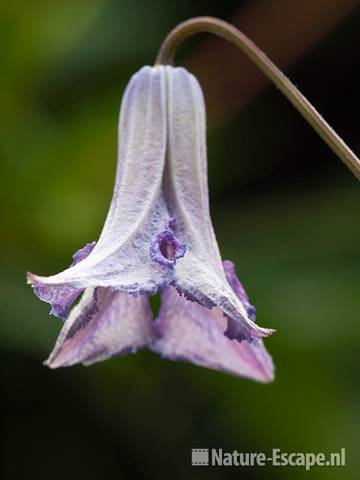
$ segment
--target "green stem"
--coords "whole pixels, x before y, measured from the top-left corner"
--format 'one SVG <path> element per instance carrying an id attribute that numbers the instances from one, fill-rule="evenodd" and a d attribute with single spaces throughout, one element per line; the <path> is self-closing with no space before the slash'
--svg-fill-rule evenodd
<path id="1" fill-rule="evenodd" d="M 239 30 L 226 22 L 216 18 L 210 17 L 197 17 L 181 23 L 170 32 L 165 39 L 160 49 L 156 60 L 156 64 L 173 64 L 174 56 L 180 44 L 188 37 L 196 33 L 203 32 L 213 33 L 224 38 L 239 47 L 277 87 L 288 99 L 320 136 L 353 173 L 360 181 L 360 160 L 339 136 L 322 117 L 307 99 L 273 62 L 269 59 L 265 53 L 261 50 L 245 35 Z"/>

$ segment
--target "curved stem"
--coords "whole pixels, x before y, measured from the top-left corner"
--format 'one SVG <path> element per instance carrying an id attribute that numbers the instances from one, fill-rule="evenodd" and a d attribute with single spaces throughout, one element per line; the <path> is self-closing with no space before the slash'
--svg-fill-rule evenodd
<path id="1" fill-rule="evenodd" d="M 165 39 L 160 49 L 156 60 L 156 64 L 173 64 L 174 56 L 181 43 L 188 37 L 196 33 L 203 32 L 213 33 L 224 38 L 239 47 L 277 87 L 303 116 L 319 135 L 347 166 L 360 181 L 360 160 L 339 136 L 321 116 L 313 106 L 297 88 L 267 56 L 264 52 L 257 47 L 248 37 L 235 27 L 222 20 L 211 17 L 197 17 L 181 23 L 170 32 Z"/>

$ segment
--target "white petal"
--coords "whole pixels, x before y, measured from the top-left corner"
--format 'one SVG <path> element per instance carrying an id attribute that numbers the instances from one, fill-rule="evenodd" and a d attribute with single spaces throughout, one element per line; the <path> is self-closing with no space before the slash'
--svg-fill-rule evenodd
<path id="1" fill-rule="evenodd" d="M 137 294 L 142 292 L 155 293 L 160 286 L 168 282 L 173 274 L 170 270 L 161 266 L 152 260 L 149 254 L 149 249 L 155 235 L 162 231 L 165 224 L 170 218 L 162 193 L 162 182 L 165 159 L 167 130 L 166 107 L 166 76 L 164 67 L 144 67 L 131 79 L 123 98 L 120 117 L 118 167 L 113 198 L 103 231 L 94 249 L 88 257 L 80 263 L 56 275 L 47 277 L 32 276 L 31 283 L 72 288 L 82 288 L 99 286 L 112 287 Z"/>
<path id="2" fill-rule="evenodd" d="M 176 232 L 180 240 L 187 245 L 187 253 L 177 264 L 175 270 L 176 277 L 173 283 L 179 292 L 207 307 L 217 306 L 230 318 L 239 324 L 238 338 L 243 339 L 255 337 L 260 338 L 271 334 L 272 330 L 261 328 L 249 319 L 245 307 L 230 287 L 225 277 L 218 247 L 210 218 L 207 181 L 205 106 L 201 89 L 195 77 L 182 68 L 166 67 L 168 82 L 168 151 L 164 185 L 166 202 L 171 214 L 175 218 L 177 227 Z"/>

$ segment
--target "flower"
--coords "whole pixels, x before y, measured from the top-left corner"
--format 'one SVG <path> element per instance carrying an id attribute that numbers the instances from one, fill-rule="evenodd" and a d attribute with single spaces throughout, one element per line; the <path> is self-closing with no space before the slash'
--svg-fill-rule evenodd
<path id="1" fill-rule="evenodd" d="M 261 339 L 274 331 L 255 324 L 255 311 L 236 275 L 232 262 L 222 262 L 210 218 L 207 181 L 205 110 L 201 88 L 194 76 L 182 68 L 156 66 L 143 68 L 132 77 L 125 91 L 120 114 L 118 164 L 113 197 L 103 230 L 98 241 L 87 245 L 74 255 L 72 266 L 60 273 L 46 278 L 29 273 L 28 280 L 38 297 L 52 306 L 51 313 L 67 320 L 46 365 L 53 368 L 81 363 L 87 364 L 147 347 L 167 358 L 187 360 L 193 363 L 266 382 L 273 378 L 273 365 Z M 148 296 L 161 292 L 162 301 L 158 317 L 154 322 Z M 69 308 L 82 293 L 81 298 L 68 317 Z"/>

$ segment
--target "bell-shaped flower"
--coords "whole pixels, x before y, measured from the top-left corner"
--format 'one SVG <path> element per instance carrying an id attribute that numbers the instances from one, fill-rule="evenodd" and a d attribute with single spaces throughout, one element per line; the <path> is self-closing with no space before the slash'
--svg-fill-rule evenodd
<path id="1" fill-rule="evenodd" d="M 79 363 L 87 364 L 147 347 L 167 358 L 187 360 L 193 363 L 266 382 L 273 378 L 273 365 L 261 339 L 273 332 L 255 324 L 255 310 L 237 278 L 232 262 L 222 262 L 210 218 L 207 179 L 205 110 L 202 92 L 197 80 L 183 68 L 158 66 L 143 68 L 133 76 L 125 92 L 120 113 L 118 162 L 114 192 L 108 215 L 100 238 L 77 252 L 70 268 L 47 278 L 28 273 L 28 279 L 38 297 L 52 305 L 52 313 L 66 320 L 54 349 L 47 362 L 51 368 Z M 162 302 L 157 320 L 153 320 L 148 296 L 161 292 Z M 80 300 L 67 316 L 71 306 L 81 294 Z"/>

